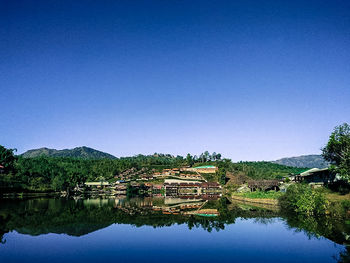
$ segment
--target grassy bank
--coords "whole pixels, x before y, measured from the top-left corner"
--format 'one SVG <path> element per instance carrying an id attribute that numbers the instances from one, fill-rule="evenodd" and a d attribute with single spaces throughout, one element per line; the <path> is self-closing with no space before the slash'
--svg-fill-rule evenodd
<path id="1" fill-rule="evenodd" d="M 274 191 L 256 191 L 254 192 L 238 193 L 234 193 L 231 195 L 238 196 L 239 196 L 247 198 L 256 199 L 278 199 L 281 195 L 282 197 L 283 193 Z"/>
<path id="2" fill-rule="evenodd" d="M 279 205 L 283 210 L 298 214 L 310 216 L 316 216 L 328 215 L 332 217 L 342 219 L 349 223 L 350 215 L 350 194 L 343 195 L 325 188 L 320 188 L 314 189 L 309 186 L 310 185 L 296 184 L 287 189 L 286 193 L 271 191 L 259 191 L 242 193 L 230 192 L 228 194 L 232 200 L 251 203 L 255 203 L 273 205 Z"/>

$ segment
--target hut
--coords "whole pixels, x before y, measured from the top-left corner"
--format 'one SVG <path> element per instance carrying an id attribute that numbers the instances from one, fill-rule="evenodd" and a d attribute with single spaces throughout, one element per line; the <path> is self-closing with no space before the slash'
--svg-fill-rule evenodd
<path id="1" fill-rule="evenodd" d="M 299 174 L 295 176 L 295 182 L 303 182 L 315 184 L 326 184 L 334 182 L 335 178 L 335 174 L 330 171 L 329 168 L 325 168 L 321 169 L 317 168 L 313 168 Z"/>

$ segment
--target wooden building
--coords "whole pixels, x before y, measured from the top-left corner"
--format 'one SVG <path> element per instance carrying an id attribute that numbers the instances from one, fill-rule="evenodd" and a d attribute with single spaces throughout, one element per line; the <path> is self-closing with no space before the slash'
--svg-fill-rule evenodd
<path id="1" fill-rule="evenodd" d="M 303 182 L 317 184 L 325 184 L 334 182 L 335 178 L 335 174 L 331 172 L 328 168 L 318 169 L 320 168 L 313 168 L 299 174 L 295 176 L 294 180 L 297 182 Z"/>

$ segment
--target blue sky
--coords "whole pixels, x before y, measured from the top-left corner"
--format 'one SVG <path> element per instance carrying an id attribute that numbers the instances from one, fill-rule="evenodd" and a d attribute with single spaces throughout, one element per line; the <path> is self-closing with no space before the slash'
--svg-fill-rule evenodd
<path id="1" fill-rule="evenodd" d="M 159 152 L 184 155 L 188 152 L 198 154 L 206 150 L 219 152 L 234 160 L 271 160 L 283 157 L 320 152 L 334 126 L 350 120 L 350 1 L 91 1 L 0 1 L 0 80 L 1 100 L 0 145 L 18 149 L 19 154 L 31 148 L 46 147 L 61 149 L 85 145 L 119 156 Z"/>

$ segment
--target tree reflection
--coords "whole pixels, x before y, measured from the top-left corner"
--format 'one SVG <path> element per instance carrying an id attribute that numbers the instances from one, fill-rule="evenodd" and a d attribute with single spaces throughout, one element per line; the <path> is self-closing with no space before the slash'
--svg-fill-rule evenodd
<path id="1" fill-rule="evenodd" d="M 63 233 L 73 236 L 81 236 L 106 227 L 112 224 L 129 224 L 137 227 L 146 226 L 151 226 L 155 228 L 168 227 L 174 224 L 185 224 L 189 229 L 200 228 L 208 232 L 224 230 L 227 225 L 236 223 L 237 218 L 254 219 L 255 224 L 270 224 L 275 222 L 276 218 L 284 219 L 288 228 L 297 232 L 303 232 L 310 238 L 317 238 L 324 237 L 342 245 L 348 245 L 347 250 L 338 255 L 337 262 L 349 262 L 350 228 L 343 221 L 328 217 L 309 217 L 287 214 L 254 207 L 250 208 L 229 203 L 225 198 L 207 202 L 208 208 L 219 210 L 219 216 L 209 218 L 186 214 L 164 214 L 153 209 L 153 204 L 164 205 L 159 199 L 118 199 L 66 199 L 40 198 L 28 200 L 0 200 L 0 244 L 6 244 L 5 234 L 14 230 L 22 234 L 37 235 L 52 233 Z"/>

